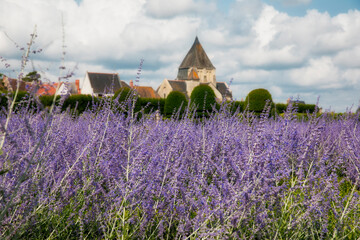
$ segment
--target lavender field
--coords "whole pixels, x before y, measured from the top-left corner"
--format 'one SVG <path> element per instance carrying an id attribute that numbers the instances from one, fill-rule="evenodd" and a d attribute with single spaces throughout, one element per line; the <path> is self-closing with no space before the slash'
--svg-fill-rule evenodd
<path id="1" fill-rule="evenodd" d="M 78 116 L 55 109 L 53 113 L 22 109 L 11 116 L 0 158 L 0 239 L 356 239 L 360 237 L 360 200 L 359 196 L 360 140 L 359 116 L 346 114 L 336 119 L 326 114 L 319 116 L 311 115 L 307 121 L 299 121 L 294 115 L 294 110 L 288 109 L 283 117 L 276 116 L 270 117 L 265 111 L 259 118 L 249 113 L 230 113 L 225 106 L 206 119 L 198 120 L 189 110 L 180 120 L 175 117 L 163 120 L 154 114 L 138 116 L 130 110 L 126 112 L 116 111 L 109 102 L 103 101 L 101 108 L 94 108 Z M 1 124 L 5 124 L 7 114 L 1 113 Z"/>

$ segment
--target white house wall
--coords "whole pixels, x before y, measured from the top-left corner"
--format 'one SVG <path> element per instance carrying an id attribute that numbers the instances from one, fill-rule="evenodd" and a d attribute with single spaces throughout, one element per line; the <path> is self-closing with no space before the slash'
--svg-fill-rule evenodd
<path id="1" fill-rule="evenodd" d="M 86 73 L 85 78 L 84 78 L 81 90 L 81 94 L 88 94 L 92 95 L 94 93 L 89 78 L 88 73 Z"/>

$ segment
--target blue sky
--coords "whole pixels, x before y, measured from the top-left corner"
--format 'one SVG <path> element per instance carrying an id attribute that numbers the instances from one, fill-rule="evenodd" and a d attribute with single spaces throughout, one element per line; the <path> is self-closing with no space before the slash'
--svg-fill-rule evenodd
<path id="1" fill-rule="evenodd" d="M 280 11 L 285 12 L 292 16 L 305 16 L 307 9 L 316 9 L 321 12 L 328 12 L 332 16 L 342 13 L 346 12 L 351 9 L 360 9 L 360 0 L 321 0 L 303 1 L 303 4 L 299 3 L 290 3 L 296 1 L 270 0 L 265 0 L 263 1 L 273 6 Z"/>
<path id="2" fill-rule="evenodd" d="M 5 68 L 5 62 L 0 62 L 0 72 L 14 77 L 18 74 L 21 53 L 14 43 L 24 47 L 35 24 L 37 27 L 38 38 L 33 48 L 43 48 L 40 54 L 32 55 L 26 71 L 31 71 L 33 67 L 40 72 L 44 79 L 56 81 L 59 75 L 63 39 L 61 17 L 64 19 L 66 53 L 65 62 L 68 71 L 75 69 L 75 77 L 69 81 L 84 78 L 86 71 L 107 72 L 117 72 L 122 80 L 128 81 L 135 78 L 140 59 L 144 59 L 140 85 L 151 86 L 156 89 L 165 78 L 172 79 L 176 78 L 178 68 L 197 35 L 216 69 L 217 80 L 227 82 L 233 79 L 231 87 L 234 98 L 238 100 L 245 99 L 247 93 L 256 88 L 267 88 L 276 102 L 285 102 L 289 97 L 301 99 L 308 103 L 315 103 L 320 96 L 320 107 L 339 112 L 351 107 L 356 110 L 360 99 L 360 0 L 187 0 L 82 0 L 81 2 L 73 0 L 0 0 L 0 54 L 11 67 Z"/>

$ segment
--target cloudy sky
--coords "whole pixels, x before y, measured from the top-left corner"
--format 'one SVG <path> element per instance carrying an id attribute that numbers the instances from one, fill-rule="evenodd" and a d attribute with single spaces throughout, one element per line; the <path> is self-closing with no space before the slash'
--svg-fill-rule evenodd
<path id="1" fill-rule="evenodd" d="M 238 100 L 244 99 L 249 91 L 258 88 L 265 88 L 269 90 L 275 102 L 285 102 L 289 97 L 298 98 L 308 103 L 315 103 L 319 97 L 319 105 L 325 109 L 341 112 L 351 107 L 356 110 L 360 99 L 360 0 L 154 0 L 0 0 L 0 56 L 7 61 L 0 62 L 0 72 L 15 78 L 19 70 L 22 52 L 20 47 L 25 47 L 36 24 L 38 37 L 31 49 L 43 51 L 31 56 L 26 71 L 38 70 L 44 78 L 56 81 L 60 73 L 62 52 L 65 48 L 65 61 L 66 71 L 75 71 L 75 76 L 69 80 L 83 79 L 86 71 L 99 72 L 117 72 L 124 81 L 135 79 L 140 59 L 144 59 L 140 85 L 158 87 L 164 78 L 173 79 L 177 76 L 177 69 L 197 35 L 205 50 L 216 68 L 218 81 L 230 82 L 234 97 Z M 64 38 L 66 47 L 62 48 Z"/>

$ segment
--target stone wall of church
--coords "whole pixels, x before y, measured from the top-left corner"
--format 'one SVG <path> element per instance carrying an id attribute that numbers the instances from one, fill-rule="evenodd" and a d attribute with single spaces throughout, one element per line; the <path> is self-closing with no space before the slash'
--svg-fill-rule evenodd
<path id="1" fill-rule="evenodd" d="M 177 79 L 180 80 L 184 80 L 188 78 L 188 74 L 190 73 L 191 69 L 186 69 L 187 68 L 183 69 L 179 69 Z"/>
<path id="2" fill-rule="evenodd" d="M 200 77 L 200 82 L 206 83 L 208 82 L 213 83 L 216 87 L 216 76 L 215 69 L 210 70 L 208 69 L 198 69 L 199 79 Z"/>
<path id="3" fill-rule="evenodd" d="M 171 91 L 171 87 L 167 79 L 164 79 L 162 83 L 158 88 L 157 91 L 156 91 L 161 98 L 166 98 L 169 94 Z"/>
<path id="4" fill-rule="evenodd" d="M 196 69 L 197 72 L 199 76 L 200 80 L 200 82 L 205 83 L 209 82 L 214 84 L 216 87 L 216 70 L 214 69 L 210 70 L 206 69 Z M 190 74 L 191 70 L 190 68 L 187 72 L 187 77 Z M 180 74 L 180 69 L 179 72 Z"/>

